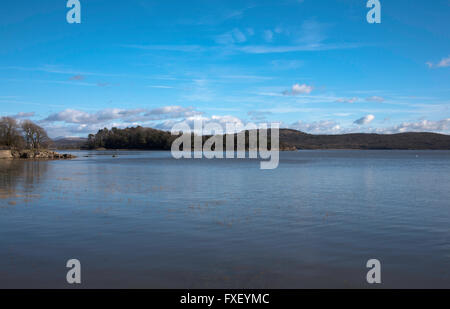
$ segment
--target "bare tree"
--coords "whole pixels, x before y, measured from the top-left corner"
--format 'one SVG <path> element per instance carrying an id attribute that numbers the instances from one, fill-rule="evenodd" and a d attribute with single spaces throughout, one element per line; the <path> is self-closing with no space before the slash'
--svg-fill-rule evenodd
<path id="1" fill-rule="evenodd" d="M 22 122 L 22 128 L 24 136 L 26 142 L 28 147 L 32 149 L 38 149 L 47 147 L 51 141 L 47 135 L 46 131 L 41 127 L 34 123 L 28 120 L 26 120 Z"/>
<path id="2" fill-rule="evenodd" d="M 0 143 L 9 148 L 20 147 L 23 143 L 23 139 L 19 132 L 19 126 L 17 122 L 14 118 L 8 117 L 2 117 L 0 120 Z"/>

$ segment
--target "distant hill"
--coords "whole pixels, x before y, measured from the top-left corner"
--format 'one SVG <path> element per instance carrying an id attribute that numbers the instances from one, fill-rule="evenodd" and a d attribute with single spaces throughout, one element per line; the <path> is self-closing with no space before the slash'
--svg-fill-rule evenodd
<path id="1" fill-rule="evenodd" d="M 287 145 L 296 147 L 298 149 L 373 149 L 422 150 L 450 150 L 450 135 L 446 135 L 433 133 L 411 133 L 389 134 L 364 134 L 360 133 L 354 134 L 332 135 L 317 135 L 307 134 L 299 131 L 287 129 L 280 129 L 280 143 Z"/>
<path id="2" fill-rule="evenodd" d="M 314 135 L 290 129 L 280 129 L 280 149 L 284 150 L 305 149 L 377 149 L 406 150 L 450 150 L 450 135 L 446 135 L 433 133 L 411 133 L 389 134 L 365 134 L 361 133 L 336 135 Z M 78 149 L 83 148 L 94 149 L 98 148 L 115 149 L 170 150 L 171 142 L 177 138 L 168 132 L 149 128 L 137 127 L 133 128 L 120 129 L 114 128 L 112 130 L 104 129 L 93 135 L 88 138 L 62 138 L 54 140 L 54 145 L 56 149 Z M 208 137 L 203 138 L 205 141 Z"/>
<path id="3" fill-rule="evenodd" d="M 58 137 L 54 139 L 53 138 L 52 147 L 53 148 L 62 150 L 67 149 L 78 149 L 85 148 L 88 139 L 87 138 L 77 137 Z"/>

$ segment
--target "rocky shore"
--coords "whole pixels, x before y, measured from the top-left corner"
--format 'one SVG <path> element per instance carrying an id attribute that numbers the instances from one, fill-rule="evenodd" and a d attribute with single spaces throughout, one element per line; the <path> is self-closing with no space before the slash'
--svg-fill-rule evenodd
<path id="1" fill-rule="evenodd" d="M 295 146 L 287 145 L 280 145 L 279 150 L 282 151 L 296 151 L 298 150 Z"/>
<path id="2" fill-rule="evenodd" d="M 76 156 L 69 154 L 61 154 L 53 151 L 47 150 L 0 150 L 0 159 L 45 159 L 49 160 L 68 159 L 76 158 Z"/>

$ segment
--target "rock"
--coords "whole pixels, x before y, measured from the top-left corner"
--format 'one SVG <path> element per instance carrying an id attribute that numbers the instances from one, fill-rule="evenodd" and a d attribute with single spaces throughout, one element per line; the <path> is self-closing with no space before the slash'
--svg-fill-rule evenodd
<path id="1" fill-rule="evenodd" d="M 59 154 L 59 153 L 47 150 L 12 150 L 11 153 L 12 157 L 18 159 L 45 159 L 49 160 L 60 159 L 69 159 L 76 158 L 76 156 L 68 154 Z"/>
<path id="2" fill-rule="evenodd" d="M 6 159 L 13 158 L 13 156 L 11 150 L 0 150 L 0 159 Z"/>
<path id="3" fill-rule="evenodd" d="M 297 151 L 298 149 L 294 146 L 284 146 L 279 149 L 282 151 Z"/>
<path id="4" fill-rule="evenodd" d="M 19 152 L 19 157 L 23 159 L 29 159 L 34 158 L 34 154 L 30 152 Z"/>

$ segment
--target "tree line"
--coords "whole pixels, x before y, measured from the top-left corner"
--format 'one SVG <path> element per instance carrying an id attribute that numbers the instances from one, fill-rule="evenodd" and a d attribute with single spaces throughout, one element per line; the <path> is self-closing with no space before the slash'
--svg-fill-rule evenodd
<path id="1" fill-rule="evenodd" d="M 19 123 L 16 119 L 9 117 L 2 117 L 0 120 L 0 147 L 10 149 L 22 149 L 26 148 L 31 149 L 39 149 L 46 148 L 50 145 L 51 141 L 46 132 L 43 128 L 29 120 L 24 120 Z"/>
<path id="2" fill-rule="evenodd" d="M 91 149 L 105 148 L 106 149 L 125 149 L 148 150 L 171 150 L 171 148 L 173 141 L 180 137 L 181 133 L 173 135 L 170 132 L 138 126 L 121 129 L 114 127 L 110 130 L 106 128 L 100 130 L 95 134 L 91 134 L 88 136 L 88 140 L 84 148 Z M 239 134 L 243 134 L 245 149 L 249 150 L 249 131 L 244 131 Z M 238 140 L 238 134 L 232 134 L 234 138 L 234 149 L 237 150 Z M 219 135 L 223 143 L 223 149 L 226 149 L 226 135 Z M 208 135 L 205 135 L 201 137 L 202 141 L 202 145 L 212 136 Z M 271 131 L 269 130 L 267 135 L 269 140 L 267 141 L 269 149 L 271 144 Z M 193 150 L 195 135 L 191 132 L 191 146 Z M 257 145 L 259 145 L 259 138 L 257 141 Z M 182 146 L 180 150 L 184 150 Z"/>
<path id="3" fill-rule="evenodd" d="M 106 128 L 100 130 L 95 134 L 88 135 L 87 148 L 92 149 L 100 148 L 113 149 L 124 149 L 157 150 L 170 150 L 173 140 L 175 140 L 177 136 L 172 136 L 169 132 L 139 126 L 135 127 L 120 129 L 114 127 L 110 130 Z"/>

